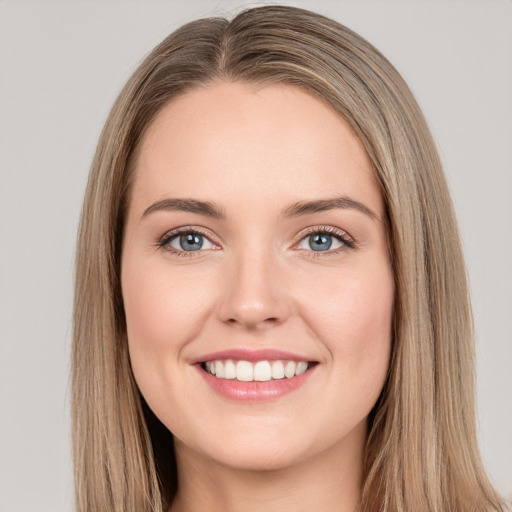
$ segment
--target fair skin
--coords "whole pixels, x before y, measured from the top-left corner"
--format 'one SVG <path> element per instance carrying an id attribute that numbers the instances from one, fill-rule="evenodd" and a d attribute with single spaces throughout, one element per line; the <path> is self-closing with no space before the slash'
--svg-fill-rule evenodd
<path id="1" fill-rule="evenodd" d="M 362 144 L 343 119 L 315 97 L 289 85 L 260 86 L 223 82 L 188 92 L 166 105 L 147 130 L 140 147 L 125 229 L 122 260 L 122 286 L 131 361 L 136 381 L 149 406 L 174 435 L 179 484 L 171 512 L 312 510 L 354 512 L 360 497 L 363 453 L 367 432 L 367 418 L 384 385 L 389 363 L 394 286 L 386 236 L 383 199 Z M 238 373 L 228 380 L 228 363 L 237 368 L 238 360 L 248 360 L 253 382 L 248 382 Z M 281 376 L 279 363 L 295 369 L 303 365 L 297 376 Z M 256 366 L 277 374 L 260 376 Z"/>

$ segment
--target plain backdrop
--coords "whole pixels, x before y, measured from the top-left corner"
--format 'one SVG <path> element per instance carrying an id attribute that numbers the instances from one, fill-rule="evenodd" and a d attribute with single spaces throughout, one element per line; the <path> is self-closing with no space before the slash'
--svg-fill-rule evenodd
<path id="1" fill-rule="evenodd" d="M 176 27 L 197 17 L 230 14 L 255 3 L 205 0 L 171 1 L 11 1 L 0 2 L 0 512 L 70 512 L 73 508 L 72 466 L 70 461 L 69 378 L 73 262 L 76 228 L 89 165 L 103 122 L 121 86 L 147 52 Z M 370 40 L 391 60 L 407 80 L 425 112 L 443 160 L 459 218 L 469 270 L 477 332 L 479 433 L 484 460 L 493 482 L 504 495 L 512 495 L 512 23 L 512 2 L 508 0 L 454 1 L 404 0 L 314 1 L 282 2 L 315 10 L 342 22 Z"/>

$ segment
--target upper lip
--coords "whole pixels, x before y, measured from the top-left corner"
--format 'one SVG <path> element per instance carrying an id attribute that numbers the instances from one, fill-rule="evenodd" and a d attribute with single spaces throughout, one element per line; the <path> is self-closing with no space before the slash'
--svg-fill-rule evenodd
<path id="1" fill-rule="evenodd" d="M 257 350 L 241 348 L 220 351 L 201 356 L 192 360 L 191 364 L 196 364 L 216 360 L 226 360 L 230 359 L 237 360 L 242 360 L 251 362 L 255 362 L 265 360 L 278 360 L 305 361 L 310 362 L 316 360 L 291 352 L 273 349 L 257 349 Z"/>

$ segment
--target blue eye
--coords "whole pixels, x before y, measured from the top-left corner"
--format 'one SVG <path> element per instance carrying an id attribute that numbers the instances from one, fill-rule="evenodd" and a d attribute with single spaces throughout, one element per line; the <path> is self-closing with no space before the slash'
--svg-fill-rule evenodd
<path id="1" fill-rule="evenodd" d="M 187 251 L 196 251 L 202 248 L 203 244 L 203 237 L 196 234 L 191 233 L 182 235 L 176 238 L 180 249 Z M 171 246 L 173 245 L 171 242 Z"/>
<path id="2" fill-rule="evenodd" d="M 332 234 L 324 230 L 318 230 L 302 238 L 297 247 L 297 248 L 315 252 L 336 252 L 336 250 L 345 247 L 353 249 L 354 245 L 351 240 L 347 238 L 343 232 Z"/>
<path id="3" fill-rule="evenodd" d="M 200 233 L 192 231 L 188 231 L 168 236 L 159 244 L 164 247 L 168 247 L 170 251 L 179 252 L 194 252 L 203 249 L 213 249 L 217 247 L 205 236 Z"/>
<path id="4" fill-rule="evenodd" d="M 319 233 L 308 236 L 308 244 L 311 249 L 315 251 L 326 251 L 330 249 L 332 245 L 333 241 L 332 236 L 326 234 L 320 233 Z"/>

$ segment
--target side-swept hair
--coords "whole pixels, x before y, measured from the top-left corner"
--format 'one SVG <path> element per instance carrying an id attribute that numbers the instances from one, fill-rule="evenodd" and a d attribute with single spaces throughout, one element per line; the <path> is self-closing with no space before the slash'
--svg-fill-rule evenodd
<path id="1" fill-rule="evenodd" d="M 363 510 L 389 512 L 450 512 L 502 510 L 500 499 L 487 480 L 477 446 L 475 422 L 474 356 L 472 322 L 465 270 L 454 213 L 435 145 L 416 101 L 398 72 L 371 44 L 347 28 L 322 16 L 293 7 L 269 6 L 245 10 L 230 21 L 218 17 L 191 22 L 169 36 L 149 54 L 127 83 L 113 106 L 99 141 L 86 190 L 78 236 L 74 313 L 72 399 L 74 455 L 77 512 L 161 512 L 169 507 L 177 488 L 172 436 L 146 406 L 134 381 L 130 365 L 120 281 L 120 261 L 124 223 L 137 150 L 144 133 L 163 106 L 182 93 L 220 81 L 237 81 L 261 84 L 281 83 L 307 90 L 325 102 L 349 123 L 366 148 L 384 197 L 396 291 L 391 363 L 386 384 L 370 416 L 364 466 Z"/>

